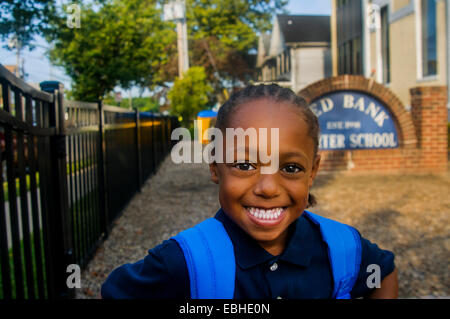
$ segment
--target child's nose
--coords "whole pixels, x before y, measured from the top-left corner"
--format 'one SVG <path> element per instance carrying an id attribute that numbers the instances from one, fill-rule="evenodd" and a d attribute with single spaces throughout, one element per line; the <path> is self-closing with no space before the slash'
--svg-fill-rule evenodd
<path id="1" fill-rule="evenodd" d="M 255 195 L 260 196 L 266 198 L 270 198 L 275 197 L 279 195 L 279 187 L 276 176 L 275 174 L 261 174 L 258 179 L 257 183 L 254 187 L 253 191 Z"/>

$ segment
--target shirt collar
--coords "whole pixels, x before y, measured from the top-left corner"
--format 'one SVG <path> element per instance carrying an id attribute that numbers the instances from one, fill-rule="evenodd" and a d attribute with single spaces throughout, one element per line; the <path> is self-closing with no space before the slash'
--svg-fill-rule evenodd
<path id="1" fill-rule="evenodd" d="M 292 233 L 287 245 L 283 253 L 281 254 L 280 259 L 297 265 L 306 267 L 310 264 L 311 256 L 312 256 L 314 247 L 313 246 L 314 239 L 312 227 L 311 223 L 307 219 L 303 213 L 296 221 L 291 224 L 291 229 Z"/>
<path id="2" fill-rule="evenodd" d="M 222 222 L 229 236 L 233 243 L 237 264 L 243 269 L 247 269 L 260 264 L 268 262 L 269 260 L 277 258 L 269 253 L 263 248 L 252 238 L 226 215 L 221 207 L 214 217 Z M 301 266 L 305 267 L 309 265 L 311 257 L 311 239 L 312 237 L 311 226 L 302 213 L 302 215 L 290 225 L 290 237 L 287 245 L 284 251 L 279 257 L 279 259 Z"/>

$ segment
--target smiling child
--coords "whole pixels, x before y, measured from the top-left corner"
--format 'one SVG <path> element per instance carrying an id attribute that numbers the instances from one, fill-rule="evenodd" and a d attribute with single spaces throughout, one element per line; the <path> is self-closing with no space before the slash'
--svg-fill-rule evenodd
<path id="1" fill-rule="evenodd" d="M 268 145 L 268 149 L 277 147 L 279 156 L 277 172 L 270 174 L 261 174 L 261 168 L 269 164 L 249 157 L 249 147 L 241 159 L 235 150 L 234 160 L 228 163 L 218 161 L 210 164 L 211 180 L 219 185 L 219 200 L 221 207 L 214 217 L 164 242 L 151 250 L 144 259 L 134 264 L 126 264 L 114 270 L 102 286 L 102 298 L 319 298 L 396 298 L 398 293 L 397 274 L 394 263 L 394 255 L 365 239 L 352 227 L 321 217 L 304 210 L 316 202 L 309 192 L 319 168 L 320 158 L 318 151 L 319 129 L 318 121 L 304 100 L 288 89 L 273 85 L 249 86 L 234 94 L 219 110 L 216 125 L 225 135 L 226 128 L 263 129 L 279 128 L 279 145 Z M 378 285 L 371 284 L 374 276 L 378 276 Z M 374 273 L 369 269 L 378 269 L 379 273 Z"/>

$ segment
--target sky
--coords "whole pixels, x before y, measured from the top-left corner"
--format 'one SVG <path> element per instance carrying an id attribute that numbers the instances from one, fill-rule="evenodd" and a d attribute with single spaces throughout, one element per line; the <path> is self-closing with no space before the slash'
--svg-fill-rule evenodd
<path id="1" fill-rule="evenodd" d="M 286 8 L 291 14 L 317 15 L 331 15 L 331 0 L 290 0 Z"/>
<path id="2" fill-rule="evenodd" d="M 38 45 L 34 50 L 30 51 L 26 50 L 22 51 L 22 58 L 24 58 L 24 68 L 27 75 L 26 80 L 27 82 L 36 83 L 49 80 L 56 80 L 62 82 L 66 88 L 70 88 L 70 78 L 65 74 L 63 69 L 58 67 L 52 66 L 45 54 L 46 48 L 48 48 L 48 44 L 43 38 L 38 38 L 33 42 Z M 331 0 L 290 0 L 286 8 L 290 14 L 321 15 L 331 15 Z M 3 42 L 0 42 L 0 63 L 4 65 L 16 65 L 16 52 L 5 49 L 2 47 L 7 43 Z M 138 90 L 133 90 L 131 95 L 136 96 L 138 95 Z M 122 96 L 128 96 L 129 92 L 123 92 Z"/>

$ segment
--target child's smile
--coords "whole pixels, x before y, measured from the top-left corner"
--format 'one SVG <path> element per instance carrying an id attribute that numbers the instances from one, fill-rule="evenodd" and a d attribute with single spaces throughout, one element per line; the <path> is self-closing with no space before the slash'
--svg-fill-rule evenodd
<path id="1" fill-rule="evenodd" d="M 266 208 L 250 206 L 244 207 L 249 215 L 249 218 L 253 220 L 257 224 L 263 226 L 273 226 L 279 223 L 285 215 L 287 207 L 280 207 Z"/>
<path id="2" fill-rule="evenodd" d="M 287 228 L 302 214 L 308 203 L 309 190 L 316 175 L 320 160 L 314 153 L 314 139 L 308 135 L 308 126 L 299 110 L 295 106 L 285 102 L 281 103 L 266 98 L 251 101 L 241 106 L 231 117 L 227 127 L 248 129 L 253 127 L 257 130 L 264 128 L 279 128 L 279 168 L 275 174 L 261 174 L 260 169 L 262 165 L 259 160 L 255 163 L 249 161 L 248 151 L 245 158 L 233 163 L 213 163 L 210 167 L 213 181 L 219 184 L 219 201 L 226 214 L 238 225 L 253 238 L 259 242 L 261 246 L 274 255 L 280 254 L 283 250 L 287 239 Z M 267 148 L 271 150 L 270 138 Z"/>

